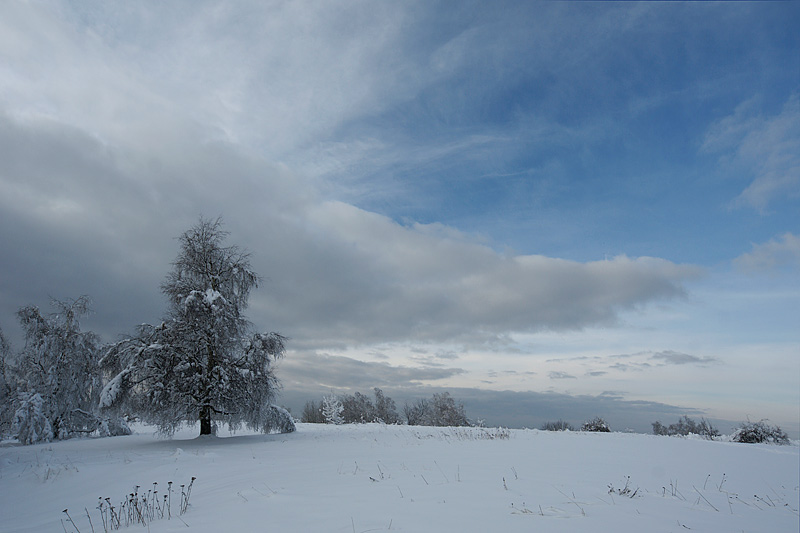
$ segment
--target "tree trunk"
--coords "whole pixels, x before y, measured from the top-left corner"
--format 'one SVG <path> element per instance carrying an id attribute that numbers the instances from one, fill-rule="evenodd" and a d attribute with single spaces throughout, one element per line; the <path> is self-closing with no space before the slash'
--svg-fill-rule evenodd
<path id="1" fill-rule="evenodd" d="M 203 406 L 200 412 L 200 435 L 212 435 L 212 429 L 211 410 L 210 406 Z"/>

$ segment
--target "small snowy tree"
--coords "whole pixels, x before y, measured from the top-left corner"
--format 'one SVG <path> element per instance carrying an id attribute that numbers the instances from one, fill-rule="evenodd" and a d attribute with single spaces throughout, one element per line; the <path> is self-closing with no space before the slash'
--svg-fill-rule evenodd
<path id="1" fill-rule="evenodd" d="M 110 348 L 102 360 L 103 368 L 113 376 L 104 389 L 100 401 L 101 408 L 108 410 L 126 410 L 157 426 L 162 433 L 171 434 L 184 422 L 200 421 L 200 435 L 213 434 L 216 422 L 224 422 L 233 430 L 242 425 L 265 432 L 285 429 L 286 425 L 275 425 L 274 409 L 270 405 L 279 386 L 271 364 L 285 353 L 284 337 L 276 333 L 251 333 L 252 327 L 242 313 L 246 309 L 250 291 L 258 285 L 259 277 L 250 267 L 248 254 L 233 246 L 222 246 L 227 233 L 221 230 L 221 220 L 212 221 L 201 218 L 200 222 L 180 236 L 180 252 L 161 288 L 169 302 L 168 313 L 162 325 L 141 325 L 137 335 L 124 339 Z"/>
<path id="2" fill-rule="evenodd" d="M 335 394 L 331 394 L 324 397 L 322 401 L 322 415 L 326 423 L 331 424 L 341 424 L 345 421 L 342 416 L 343 408 L 341 400 Z"/>
<path id="3" fill-rule="evenodd" d="M 14 423 L 19 441 L 27 443 L 69 438 L 75 435 L 91 433 L 98 429 L 101 421 L 96 414 L 101 383 L 98 363 L 99 355 L 99 339 L 93 332 L 81 332 L 78 319 L 89 312 L 89 299 L 83 296 L 73 301 L 51 301 L 57 312 L 44 317 L 36 306 L 23 307 L 17 314 L 25 334 L 25 345 L 15 365 L 17 388 L 14 406 Z"/>

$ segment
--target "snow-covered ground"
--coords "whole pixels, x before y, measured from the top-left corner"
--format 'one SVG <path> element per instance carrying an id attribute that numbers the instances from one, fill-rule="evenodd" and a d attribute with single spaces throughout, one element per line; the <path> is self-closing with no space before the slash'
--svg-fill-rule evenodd
<path id="1" fill-rule="evenodd" d="M 157 439 L 144 427 L 133 436 L 76 440 L 29 446 L 4 445 L 0 450 L 0 532 L 31 532 L 104 531 L 97 507 L 98 497 L 108 497 L 116 505 L 138 485 L 143 493 L 157 482 L 162 494 L 170 480 L 176 488 L 172 500 L 173 518 L 150 521 L 151 532 L 296 531 L 308 532 L 425 531 L 490 531 L 729 532 L 798 532 L 800 450 L 799 446 L 752 445 L 634 434 L 419 427 L 376 425 L 335 426 L 299 424 L 297 433 L 285 435 L 252 435 L 195 438 L 196 429 L 183 430 L 171 440 Z M 187 513 L 177 517 L 179 484 L 187 483 L 196 476 Z M 67 509 L 76 526 L 67 522 L 63 509 Z M 143 530 L 139 524 L 121 530 Z"/>

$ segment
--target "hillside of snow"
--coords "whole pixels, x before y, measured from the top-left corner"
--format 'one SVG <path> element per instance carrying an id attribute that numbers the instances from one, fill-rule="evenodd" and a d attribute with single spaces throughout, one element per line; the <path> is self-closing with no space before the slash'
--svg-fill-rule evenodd
<path id="1" fill-rule="evenodd" d="M 171 519 L 152 517 L 146 527 L 152 532 L 291 531 L 361 533 L 371 531 L 494 531 L 733 532 L 795 532 L 799 531 L 800 447 L 744 444 L 636 434 L 561 432 L 475 428 L 433 428 L 370 424 L 342 426 L 299 424 L 297 433 L 282 435 L 239 434 L 225 437 L 196 437 L 197 428 L 188 428 L 169 440 L 155 438 L 147 427 L 127 437 L 80 439 L 25 447 L 7 443 L 0 450 L 0 532 L 104 532 L 97 499 L 103 497 L 116 507 L 138 484 L 140 494 L 157 489 L 161 498 L 171 480 Z M 179 515 L 180 484 L 187 484 L 196 477 L 185 514 Z M 120 531 L 142 531 L 142 524 L 124 525 Z"/>

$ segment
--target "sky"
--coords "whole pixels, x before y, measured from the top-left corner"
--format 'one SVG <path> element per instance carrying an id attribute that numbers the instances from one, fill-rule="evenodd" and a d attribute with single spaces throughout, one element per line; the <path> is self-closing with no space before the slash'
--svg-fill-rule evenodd
<path id="1" fill-rule="evenodd" d="M 17 349 L 24 345 L 14 312 L 22 306 L 89 295 L 93 311 L 81 324 L 109 341 L 162 318 L 167 306 L 159 288 L 179 250 L 176 238 L 203 217 L 222 217 L 230 244 L 246 249 L 263 281 L 245 312 L 256 328 L 289 336 L 288 353 L 276 368 L 284 386 L 282 402 L 298 413 L 307 399 L 380 387 L 399 403 L 446 389 L 466 404 L 468 414 L 495 424 L 532 427 L 560 417 L 575 422 L 603 415 L 614 428 L 648 431 L 650 421 L 673 422 L 683 415 L 729 423 L 764 418 L 800 435 L 800 78 L 800 5 L 792 2 L 694 3 L 257 1 L 225 2 L 11 1 L 0 3 L 0 327 Z"/>

